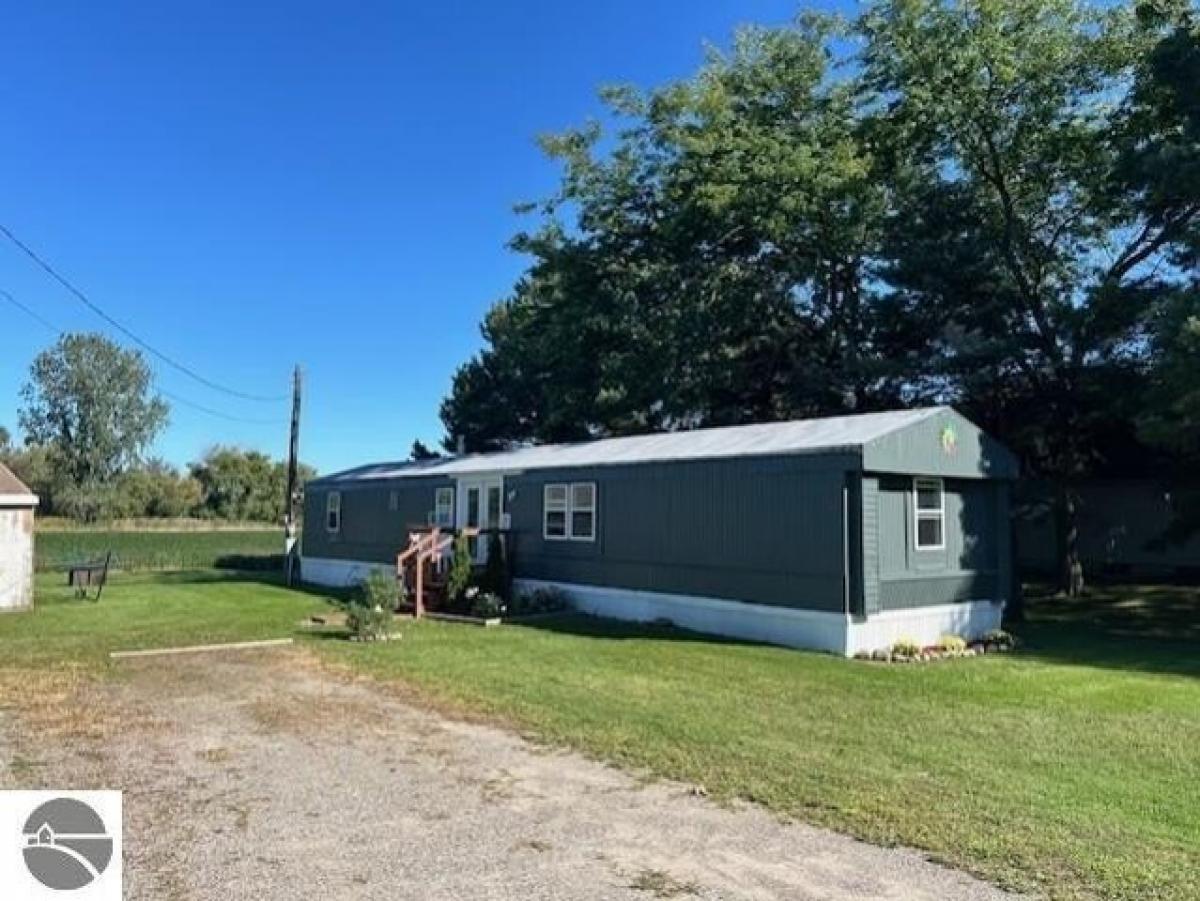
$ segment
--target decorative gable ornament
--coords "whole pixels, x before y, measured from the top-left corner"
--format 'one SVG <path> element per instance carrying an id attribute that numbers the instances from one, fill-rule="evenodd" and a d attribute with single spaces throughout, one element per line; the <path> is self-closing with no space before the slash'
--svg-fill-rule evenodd
<path id="1" fill-rule="evenodd" d="M 940 437 L 940 441 L 943 452 L 950 457 L 955 454 L 957 450 L 957 436 L 953 426 L 947 425 L 941 430 Z"/>

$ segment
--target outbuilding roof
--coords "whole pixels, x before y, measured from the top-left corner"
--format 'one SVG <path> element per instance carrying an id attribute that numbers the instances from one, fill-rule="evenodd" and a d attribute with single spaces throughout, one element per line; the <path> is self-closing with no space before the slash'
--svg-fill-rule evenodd
<path id="1" fill-rule="evenodd" d="M 4 464 L 0 463 L 0 506 L 36 506 L 37 498 L 25 484 L 12 473 Z"/>
<path id="2" fill-rule="evenodd" d="M 317 483 L 354 483 L 412 477 L 449 476 L 542 469 L 825 452 L 840 450 L 857 450 L 877 440 L 944 413 L 954 413 L 948 406 L 933 407 L 739 426 L 711 428 L 602 439 L 577 443 L 529 446 L 506 451 L 427 461 L 371 464 L 320 478 Z"/>

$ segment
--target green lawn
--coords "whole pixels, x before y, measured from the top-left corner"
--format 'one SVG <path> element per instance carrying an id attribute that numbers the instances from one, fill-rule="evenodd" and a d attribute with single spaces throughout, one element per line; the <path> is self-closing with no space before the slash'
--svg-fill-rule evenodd
<path id="1" fill-rule="evenodd" d="M 327 660 L 387 680 L 415 686 L 437 703 L 513 724 L 536 737 L 627 766 L 701 784 L 716 798 L 750 798 L 786 815 L 848 831 L 876 842 L 908 844 L 1009 886 L 1038 889 L 1057 898 L 1200 898 L 1200 591 L 1128 588 L 1100 593 L 1087 605 L 1035 600 L 1022 652 L 1015 655 L 890 667 L 774 648 L 716 641 L 667 629 L 641 629 L 572 615 L 526 627 L 479 628 L 430 622 L 404 624 L 404 640 L 375 646 L 312 639 L 311 646 Z M 110 648 L 295 635 L 297 621 L 325 600 L 239 576 L 208 573 L 120 577 L 99 605 L 75 604 L 44 579 L 39 583 L 41 608 L 31 615 L 0 617 L 0 665 L 45 666 L 66 659 L 102 668 Z"/>
<path id="2" fill-rule="evenodd" d="M 75 600 L 61 573 L 37 575 L 35 608 L 32 612 L 0 614 L 0 668 L 25 669 L 73 667 L 102 672 L 109 668 L 108 652 L 115 650 L 262 639 L 292 636 L 303 616 L 329 606 L 322 597 L 286 589 L 251 574 L 211 571 L 123 574 L 114 575 L 98 603 Z"/>

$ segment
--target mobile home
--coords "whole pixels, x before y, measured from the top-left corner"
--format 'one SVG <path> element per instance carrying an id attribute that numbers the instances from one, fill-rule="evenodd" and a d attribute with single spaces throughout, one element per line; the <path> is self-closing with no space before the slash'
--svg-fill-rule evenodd
<path id="1" fill-rule="evenodd" d="M 577 609 L 597 615 L 644 621 L 665 619 L 692 630 L 850 655 L 887 646 L 903 636 L 927 644 L 946 632 L 971 637 L 997 626 L 1013 585 L 1008 504 L 1018 464 L 1011 453 L 950 407 L 930 408 L 616 438 L 427 461 L 369 465 L 317 479 L 307 487 L 302 552 L 303 579 L 327 586 L 359 582 L 373 567 L 392 570 L 414 527 L 432 525 L 506 530 L 518 591 L 551 585 L 563 588 Z"/>

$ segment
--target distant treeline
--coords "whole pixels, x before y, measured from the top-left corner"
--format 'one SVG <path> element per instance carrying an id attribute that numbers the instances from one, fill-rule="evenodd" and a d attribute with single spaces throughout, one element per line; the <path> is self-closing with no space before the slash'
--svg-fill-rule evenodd
<path id="1" fill-rule="evenodd" d="M 23 445 L 17 446 L 8 430 L 0 425 L 0 459 L 40 497 L 40 515 L 62 517 L 85 523 L 140 518 L 187 518 L 282 523 L 287 483 L 287 465 L 259 451 L 216 445 L 184 470 L 145 455 L 168 422 L 171 407 L 155 389 L 151 370 L 139 351 L 124 348 L 100 333 L 67 333 L 33 359 L 28 381 L 22 388 L 18 422 L 23 433 Z M 316 473 L 311 467 L 300 466 L 300 486 Z"/>
<path id="2" fill-rule="evenodd" d="M 183 470 L 157 459 L 132 466 L 105 482 L 80 486 L 71 481 L 57 464 L 55 454 L 48 448 L 37 446 L 18 449 L 0 449 L 0 459 L 40 497 L 39 514 L 86 522 L 144 518 L 195 518 L 229 521 L 281 523 L 286 489 L 286 464 L 262 453 L 230 447 L 216 447 Z M 301 466 L 301 483 L 316 474 L 311 467 Z"/>

